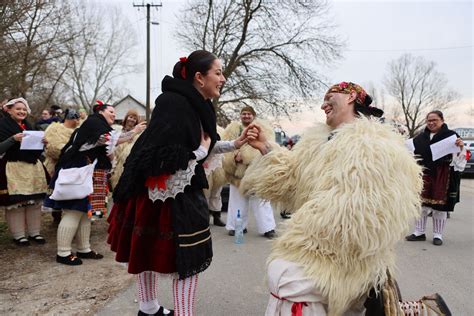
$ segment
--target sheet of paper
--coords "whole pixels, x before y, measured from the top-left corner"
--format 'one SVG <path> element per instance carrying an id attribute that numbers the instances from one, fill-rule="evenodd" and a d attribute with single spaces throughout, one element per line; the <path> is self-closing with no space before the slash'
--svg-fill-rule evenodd
<path id="1" fill-rule="evenodd" d="M 44 136 L 44 131 L 23 131 L 23 136 L 24 134 L 22 141 L 21 140 L 20 150 L 42 150 L 44 147 L 44 143 L 43 145 L 42 140 Z"/>
<path id="2" fill-rule="evenodd" d="M 405 144 L 408 150 L 412 153 L 414 153 L 415 149 L 413 141 L 413 138 L 411 138 L 406 140 Z"/>
<path id="3" fill-rule="evenodd" d="M 456 135 L 453 135 L 440 141 L 430 145 L 431 150 L 432 154 L 432 160 L 435 161 L 444 156 L 449 154 L 456 153 L 457 153 L 461 151 L 460 147 L 456 146 L 455 144 L 457 137 Z"/>

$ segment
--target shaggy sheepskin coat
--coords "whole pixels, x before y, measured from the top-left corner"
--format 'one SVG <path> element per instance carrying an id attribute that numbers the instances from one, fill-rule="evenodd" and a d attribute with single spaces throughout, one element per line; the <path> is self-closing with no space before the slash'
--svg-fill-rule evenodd
<path id="1" fill-rule="evenodd" d="M 58 161 L 61 151 L 64 146 L 69 140 L 71 136 L 75 129 L 69 128 L 65 126 L 61 123 L 54 122 L 49 125 L 45 131 L 44 137 L 48 142 L 45 148 L 44 154 L 46 158 L 44 164 L 50 176 L 52 176 L 55 170 L 55 167 Z"/>
<path id="2" fill-rule="evenodd" d="M 379 288 L 386 281 L 386 270 L 393 271 L 395 263 L 395 245 L 404 235 L 415 218 L 419 216 L 420 194 L 422 187 L 421 168 L 405 146 L 403 137 L 393 131 L 391 126 L 364 118 L 360 118 L 331 132 L 327 125 L 319 124 L 307 132 L 291 151 L 278 148 L 253 162 L 248 169 L 239 187 L 244 194 L 255 194 L 264 199 L 281 203 L 294 212 L 278 239 L 274 242 L 269 261 L 279 258 L 294 262 L 302 266 L 306 275 L 314 280 L 315 288 L 328 299 L 328 315 L 341 315 L 354 302 L 362 298 L 372 288 Z"/>
<path id="3" fill-rule="evenodd" d="M 224 154 L 223 167 L 228 182 L 238 187 L 250 163 L 255 159 L 261 156 L 260 152 L 247 144 L 244 144 L 239 150 Z M 240 121 L 238 122 L 233 122 L 228 125 L 224 131 L 222 137 L 223 140 L 233 140 L 239 137 L 244 128 Z M 263 128 L 262 130 L 267 139 L 272 141 L 276 138 L 273 130 L 269 123 L 259 119 L 254 120 L 254 122 Z M 241 153 L 242 163 L 236 163 L 234 159 L 237 152 Z"/>
<path id="4" fill-rule="evenodd" d="M 225 172 L 222 166 L 222 162 L 224 154 L 219 154 L 215 155 L 214 159 L 219 159 L 220 161 L 220 165 L 218 165 L 208 174 L 206 171 L 209 187 L 208 191 L 212 191 L 214 189 L 219 188 L 223 186 L 227 183 L 227 179 L 225 173 Z M 224 131 L 223 127 L 217 126 L 217 132 L 221 138 L 222 139 Z"/>
<path id="5" fill-rule="evenodd" d="M 110 182 L 113 190 L 116 186 L 123 172 L 125 162 L 133 147 L 136 141 L 141 134 L 141 133 L 134 136 L 131 140 L 121 144 L 116 147 L 114 151 L 114 161 L 113 165 L 114 165 L 113 169 L 111 173 Z"/>

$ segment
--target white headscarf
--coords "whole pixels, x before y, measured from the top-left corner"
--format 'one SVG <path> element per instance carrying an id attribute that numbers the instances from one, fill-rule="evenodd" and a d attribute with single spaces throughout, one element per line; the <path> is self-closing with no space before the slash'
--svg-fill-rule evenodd
<path id="1" fill-rule="evenodd" d="M 4 105 L 3 106 L 4 111 L 6 111 L 8 106 L 11 105 L 13 105 L 17 103 L 22 103 L 26 106 L 28 115 L 29 114 L 31 114 L 31 110 L 29 106 L 27 101 L 23 98 L 17 98 L 9 101 Z"/>

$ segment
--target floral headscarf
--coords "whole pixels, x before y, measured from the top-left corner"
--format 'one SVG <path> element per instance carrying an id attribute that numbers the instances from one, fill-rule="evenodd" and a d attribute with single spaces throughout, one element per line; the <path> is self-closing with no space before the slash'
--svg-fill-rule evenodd
<path id="1" fill-rule="evenodd" d="M 326 93 L 326 94 L 331 93 L 338 93 L 349 94 L 352 92 L 356 92 L 357 96 L 356 99 L 356 103 L 360 104 L 361 105 L 366 105 L 365 103 L 367 95 L 366 91 L 360 86 L 357 84 L 350 82 L 341 82 L 341 83 L 331 86 Z"/>

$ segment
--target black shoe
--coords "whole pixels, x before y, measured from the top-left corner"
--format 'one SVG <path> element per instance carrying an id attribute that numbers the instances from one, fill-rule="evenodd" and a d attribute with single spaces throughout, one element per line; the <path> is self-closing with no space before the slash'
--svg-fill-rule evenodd
<path id="1" fill-rule="evenodd" d="M 423 234 L 419 236 L 414 235 L 416 234 L 412 234 L 404 238 L 408 241 L 424 241 L 426 240 L 426 236 L 427 235 Z"/>
<path id="2" fill-rule="evenodd" d="M 244 230 L 243 228 L 243 233 L 246 234 L 248 232 L 246 227 Z"/>
<path id="3" fill-rule="evenodd" d="M 57 255 L 56 258 L 56 262 L 61 263 L 67 265 L 71 265 L 73 266 L 82 264 L 82 260 L 71 254 L 65 257 Z"/>
<path id="4" fill-rule="evenodd" d="M 443 243 L 442 239 L 438 238 L 434 238 L 433 240 L 433 244 L 439 246 L 441 246 Z"/>
<path id="5" fill-rule="evenodd" d="M 264 237 L 265 237 L 269 239 L 274 239 L 276 236 L 276 232 L 274 230 L 270 230 L 270 231 L 264 233 Z"/>
<path id="6" fill-rule="evenodd" d="M 226 224 L 221 221 L 221 213 L 216 211 L 210 211 L 211 216 L 212 214 L 213 219 L 213 223 L 215 226 L 224 227 Z"/>
<path id="7" fill-rule="evenodd" d="M 291 214 L 285 210 L 281 212 L 280 211 L 280 215 L 282 219 L 289 219 L 291 218 Z"/>
<path id="8" fill-rule="evenodd" d="M 164 307 L 162 306 L 161 305 L 156 315 L 163 316 L 174 316 L 174 310 L 169 310 L 169 313 L 167 314 L 164 313 Z"/>
<path id="9" fill-rule="evenodd" d="M 100 254 L 96 252 L 91 250 L 90 252 L 85 253 L 77 252 L 77 256 L 78 258 L 87 259 L 93 259 L 98 260 L 103 258 L 103 255 Z"/>
<path id="10" fill-rule="evenodd" d="M 16 245 L 21 246 L 29 246 L 30 244 L 30 243 L 26 237 L 21 237 L 17 239 L 13 239 L 13 241 Z"/>
<path id="11" fill-rule="evenodd" d="M 138 316 L 141 316 L 154 315 L 159 316 L 174 316 L 174 311 L 170 309 L 168 314 L 164 314 L 164 310 L 163 306 L 160 306 L 159 310 L 154 314 L 149 314 L 145 313 L 140 310 L 139 309 Z"/>
<path id="12" fill-rule="evenodd" d="M 37 243 L 38 244 L 45 244 L 46 242 L 46 240 L 40 235 L 36 235 L 34 236 L 29 236 L 28 239 Z"/>

